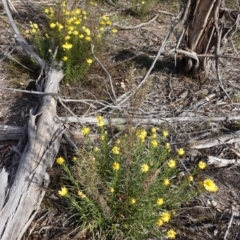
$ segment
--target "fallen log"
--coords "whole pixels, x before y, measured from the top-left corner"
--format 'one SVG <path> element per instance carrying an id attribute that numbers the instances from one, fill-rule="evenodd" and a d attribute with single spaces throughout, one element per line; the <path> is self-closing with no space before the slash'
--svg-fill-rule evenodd
<path id="1" fill-rule="evenodd" d="M 49 182 L 49 176 L 47 171 L 53 164 L 59 149 L 60 141 L 65 128 L 61 122 L 56 116 L 57 98 L 53 95 L 46 94 L 39 97 L 39 103 L 35 108 L 30 110 L 30 114 L 29 121 L 23 129 L 20 139 L 16 148 L 14 149 L 15 153 L 10 154 L 1 162 L 0 169 L 0 240 L 10 240 L 21 239 L 23 235 L 31 223 L 37 213 Z M 14 37 L 18 44 L 31 56 L 41 69 L 41 74 L 36 83 L 37 91 L 47 93 L 58 93 L 59 83 L 64 76 L 62 71 L 47 66 L 44 60 L 39 57 L 31 48 L 19 32 L 13 20 L 7 4 L 6 0 L 2 0 L 3 6 L 15 34 Z"/>

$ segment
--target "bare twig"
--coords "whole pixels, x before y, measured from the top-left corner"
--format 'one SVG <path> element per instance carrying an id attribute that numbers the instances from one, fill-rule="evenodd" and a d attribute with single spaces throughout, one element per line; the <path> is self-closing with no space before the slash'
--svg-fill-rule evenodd
<path id="1" fill-rule="evenodd" d="M 151 23 L 156 20 L 159 15 L 158 14 L 150 20 L 148 22 L 139 24 L 135 26 L 122 26 L 114 23 L 113 26 L 114 27 L 119 28 L 117 29 L 129 30 L 136 29 L 142 27 Z"/>
<path id="2" fill-rule="evenodd" d="M 230 229 L 232 225 L 233 219 L 235 215 L 235 213 L 232 208 L 232 212 L 230 220 L 228 224 L 228 226 L 224 236 L 224 240 L 227 240 L 227 236 Z"/>
<path id="3" fill-rule="evenodd" d="M 107 74 L 110 84 L 112 92 L 114 98 L 113 102 L 116 103 L 116 96 L 115 91 L 113 85 L 111 76 L 107 70 L 100 61 L 94 54 L 94 46 L 95 45 L 91 44 L 91 52 L 94 58 L 99 64 L 105 72 Z"/>

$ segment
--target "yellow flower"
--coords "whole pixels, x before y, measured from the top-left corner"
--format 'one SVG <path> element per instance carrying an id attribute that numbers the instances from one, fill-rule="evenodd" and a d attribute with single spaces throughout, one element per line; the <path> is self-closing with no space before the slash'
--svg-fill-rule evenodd
<path id="1" fill-rule="evenodd" d="M 74 30 L 73 33 L 73 35 L 78 35 L 78 31 L 76 30 Z"/>
<path id="2" fill-rule="evenodd" d="M 117 33 L 119 31 L 115 28 L 113 28 L 112 31 L 112 33 Z"/>
<path id="3" fill-rule="evenodd" d="M 88 36 L 86 37 L 85 38 L 86 41 L 91 41 L 91 37 Z"/>
<path id="4" fill-rule="evenodd" d="M 70 39 L 70 36 L 68 35 L 64 37 L 66 38 L 65 39 L 66 41 Z"/>
<path id="5" fill-rule="evenodd" d="M 163 214 L 162 212 L 161 218 L 163 221 L 164 222 L 168 223 L 170 220 L 171 216 L 169 212 L 164 212 Z"/>
<path id="6" fill-rule="evenodd" d="M 86 28 L 85 31 L 87 36 L 88 34 L 88 36 L 92 34 L 91 33 L 90 29 Z"/>
<path id="7" fill-rule="evenodd" d="M 166 143 L 165 146 L 166 149 L 170 150 L 171 148 L 170 143 Z"/>
<path id="8" fill-rule="evenodd" d="M 48 40 L 49 38 L 49 36 L 46 32 L 45 36 Z"/>
<path id="9" fill-rule="evenodd" d="M 87 59 L 87 62 L 89 65 L 92 64 L 93 60 L 91 59 Z"/>
<path id="10" fill-rule="evenodd" d="M 120 148 L 116 146 L 114 146 L 112 150 L 113 154 L 118 155 L 120 154 Z"/>
<path id="11" fill-rule="evenodd" d="M 98 116 L 97 118 L 98 124 L 99 127 L 103 127 L 105 125 L 104 120 L 102 116 Z"/>
<path id="12" fill-rule="evenodd" d="M 157 201 L 157 205 L 161 206 L 162 205 L 164 204 L 164 199 L 162 198 L 158 198 Z"/>
<path id="13" fill-rule="evenodd" d="M 84 36 L 85 35 L 81 34 L 79 36 L 80 39 L 84 38 Z"/>
<path id="14" fill-rule="evenodd" d="M 157 130 L 154 126 L 151 130 L 151 131 L 154 135 L 157 131 Z"/>
<path id="15" fill-rule="evenodd" d="M 156 140 L 152 140 L 151 143 L 152 147 L 155 148 L 158 146 L 158 142 Z"/>
<path id="16" fill-rule="evenodd" d="M 82 199 L 86 198 L 86 195 L 82 192 L 79 190 L 78 191 L 78 196 L 82 198 Z"/>
<path id="17" fill-rule="evenodd" d="M 104 21 L 108 21 L 109 19 L 110 18 L 105 15 L 103 15 L 102 18 Z"/>
<path id="18" fill-rule="evenodd" d="M 163 182 L 164 185 L 166 186 L 170 185 L 170 180 L 168 179 L 164 179 Z"/>
<path id="19" fill-rule="evenodd" d="M 90 128 L 85 126 L 84 126 L 81 131 L 82 134 L 86 136 L 88 136 L 90 133 Z"/>
<path id="20" fill-rule="evenodd" d="M 67 55 L 66 57 L 65 55 L 62 59 L 63 61 L 67 61 L 68 59 Z"/>
<path id="21" fill-rule="evenodd" d="M 177 152 L 179 156 L 181 156 L 185 154 L 185 150 L 183 148 L 179 148 L 178 150 L 177 148 Z"/>
<path id="22" fill-rule="evenodd" d="M 149 171 L 149 166 L 146 164 L 142 164 L 141 167 L 141 172 L 143 172 L 144 173 Z"/>
<path id="23" fill-rule="evenodd" d="M 189 182 L 192 182 L 193 180 L 193 176 L 191 175 L 190 174 L 187 178 Z"/>
<path id="24" fill-rule="evenodd" d="M 117 139 L 116 144 L 120 144 L 121 142 L 121 140 L 119 139 Z"/>
<path id="25" fill-rule="evenodd" d="M 63 25 L 59 24 L 58 25 L 58 29 L 60 32 L 63 28 Z"/>
<path id="26" fill-rule="evenodd" d="M 162 134 L 164 136 L 162 137 L 167 137 L 169 135 L 168 131 L 164 130 Z"/>
<path id="27" fill-rule="evenodd" d="M 45 8 L 47 9 L 44 9 L 44 13 L 48 14 L 49 13 L 49 9 Z"/>
<path id="28" fill-rule="evenodd" d="M 206 179 L 203 181 L 203 185 L 206 190 L 210 192 L 217 192 L 218 190 L 218 188 L 216 184 L 210 179 Z"/>
<path id="29" fill-rule="evenodd" d="M 104 31 L 104 27 L 102 27 L 98 30 L 103 31 Z"/>
<path id="30" fill-rule="evenodd" d="M 73 156 L 72 161 L 77 161 L 77 157 L 75 156 Z"/>
<path id="31" fill-rule="evenodd" d="M 83 10 L 82 13 L 84 15 L 88 14 L 87 13 L 87 12 Z"/>
<path id="32" fill-rule="evenodd" d="M 113 24 L 112 23 L 111 21 L 108 21 L 104 24 L 109 25 Z"/>
<path id="33" fill-rule="evenodd" d="M 114 192 L 114 188 L 110 187 L 109 190 L 112 194 Z"/>
<path id="34" fill-rule="evenodd" d="M 25 33 L 28 34 L 30 33 L 29 30 L 26 30 Z"/>
<path id="35" fill-rule="evenodd" d="M 78 19 L 74 21 L 74 24 L 78 25 L 82 22 Z"/>
<path id="36" fill-rule="evenodd" d="M 176 161 L 172 159 L 170 161 L 169 159 L 168 165 L 171 169 L 172 168 L 176 167 Z"/>
<path id="37" fill-rule="evenodd" d="M 152 139 L 156 139 L 157 138 L 157 134 L 153 133 L 151 136 Z"/>
<path id="38" fill-rule="evenodd" d="M 136 199 L 135 198 L 131 198 L 130 200 L 130 204 L 134 205 L 136 203 Z"/>
<path id="39" fill-rule="evenodd" d="M 206 168 L 207 164 L 205 162 L 201 161 L 198 163 L 198 167 L 202 170 Z"/>
<path id="40" fill-rule="evenodd" d="M 68 193 L 68 191 L 66 187 L 62 187 L 61 190 L 58 191 L 58 194 L 61 196 L 66 196 Z"/>
<path id="41" fill-rule="evenodd" d="M 137 133 L 136 134 L 140 141 L 143 142 L 144 142 L 147 135 L 147 134 L 146 130 L 142 129 L 137 130 Z"/>
<path id="42" fill-rule="evenodd" d="M 97 5 L 98 4 L 94 2 L 90 2 L 90 4 L 96 7 Z"/>
<path id="43" fill-rule="evenodd" d="M 94 147 L 93 151 L 94 149 L 94 152 L 98 152 L 99 150 L 99 148 L 98 147 Z"/>
<path id="44" fill-rule="evenodd" d="M 176 237 L 176 233 L 177 235 L 176 231 L 175 231 L 172 229 L 170 229 L 167 233 L 168 238 L 171 239 L 175 239 Z"/>
<path id="45" fill-rule="evenodd" d="M 38 26 L 35 22 L 32 26 L 33 28 L 38 29 Z"/>
<path id="46" fill-rule="evenodd" d="M 74 46 L 71 44 L 66 42 L 66 43 L 62 45 L 62 46 L 64 50 L 68 50 L 72 48 Z"/>
<path id="47" fill-rule="evenodd" d="M 79 8 L 75 8 L 77 9 L 73 12 L 77 15 L 81 13 L 81 11 Z"/>
<path id="48" fill-rule="evenodd" d="M 140 2 L 142 3 L 143 6 L 145 3 L 145 1 Z"/>
<path id="49" fill-rule="evenodd" d="M 55 28 L 56 26 L 56 24 L 55 23 L 51 23 L 50 26 L 50 28 Z"/>
<path id="50" fill-rule="evenodd" d="M 105 135 L 101 135 L 100 138 L 103 142 L 105 139 Z"/>
<path id="51" fill-rule="evenodd" d="M 161 225 L 162 227 L 164 223 L 162 219 L 160 217 L 157 221 L 157 225 L 161 227 Z"/>
<path id="52" fill-rule="evenodd" d="M 69 31 L 73 31 L 74 29 L 74 27 L 73 26 L 69 26 L 68 29 Z"/>
<path id="53" fill-rule="evenodd" d="M 31 31 L 32 33 L 36 33 L 36 29 L 32 29 Z"/>
<path id="54" fill-rule="evenodd" d="M 61 165 L 64 164 L 65 161 L 63 157 L 60 157 L 56 159 L 57 164 Z"/>
<path id="55" fill-rule="evenodd" d="M 112 165 L 112 167 L 114 171 L 118 171 L 120 168 L 120 164 L 116 162 L 115 161 Z"/>

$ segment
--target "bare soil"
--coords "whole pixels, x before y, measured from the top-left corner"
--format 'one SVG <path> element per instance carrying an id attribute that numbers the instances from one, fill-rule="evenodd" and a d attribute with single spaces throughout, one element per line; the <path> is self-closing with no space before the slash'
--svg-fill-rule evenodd
<path id="1" fill-rule="evenodd" d="M 182 161 L 186 165 L 195 164 L 200 160 L 207 161 L 208 156 L 214 156 L 225 159 L 240 159 L 239 143 L 220 144 L 213 147 L 193 150 L 191 146 L 200 140 L 215 139 L 225 134 L 235 135 L 240 129 L 240 122 L 229 121 L 227 116 L 239 116 L 240 112 L 239 60 L 229 59 L 222 59 L 220 65 L 220 71 L 222 78 L 222 83 L 228 95 L 223 92 L 219 86 L 215 71 L 214 64 L 208 78 L 203 82 L 197 81 L 190 76 L 186 76 L 182 70 L 184 65 L 179 61 L 175 67 L 174 57 L 169 56 L 169 52 L 174 46 L 174 35 L 169 40 L 163 55 L 158 60 L 146 84 L 123 106 L 118 110 L 107 109 L 103 111 L 100 104 L 71 103 L 66 106 L 78 116 L 94 116 L 98 114 L 109 116 L 161 118 L 176 118 L 175 122 L 163 124 L 170 130 L 172 147 L 186 147 L 187 153 Z M 154 10 L 142 19 L 136 18 L 127 7 L 127 3 L 123 1 L 120 5 L 112 6 L 106 3 L 101 3 L 97 10 L 114 17 L 118 25 L 124 26 L 128 25 L 135 26 L 149 20 L 157 14 L 160 14 L 154 22 L 135 29 L 119 30 L 116 35 L 109 34 L 102 50 L 96 54 L 111 76 L 116 95 L 120 96 L 140 83 L 156 55 L 167 32 L 173 16 L 159 11 L 167 11 L 175 14 L 178 10 L 176 1 L 158 1 Z M 220 168 L 209 166 L 201 177 L 209 177 L 215 181 L 219 187 L 219 192 L 215 194 L 202 194 L 191 202 L 186 203 L 171 224 L 178 230 L 178 239 L 192 240 L 211 239 L 225 239 L 234 240 L 240 239 L 240 168 L 237 164 Z M 61 181 L 61 171 L 55 166 L 49 171 L 51 178 L 51 183 L 41 207 L 35 219 L 23 239 L 79 239 L 77 226 L 69 218 L 67 206 L 57 194 Z M 29 71 L 17 63 L 25 53 L 15 44 L 8 20 L 0 3 L 0 86 L 4 87 L 24 89 L 33 89 L 29 80 L 37 78 L 37 70 Z M 60 94 L 67 99 L 86 99 L 111 101 L 112 94 L 110 85 L 106 74 L 96 61 L 91 67 L 90 72 L 82 82 L 70 86 L 60 85 Z M 28 119 L 29 110 L 37 104 L 38 97 L 30 94 L 16 93 L 12 91 L 0 90 L 0 123 L 18 126 L 24 126 Z M 38 8 L 43 4 L 48 6 L 53 3 L 42 1 L 37 1 L 23 2 L 11 2 L 17 11 L 14 15 L 15 21 L 24 29 L 29 21 L 35 21 L 42 16 Z M 0 162 L 4 159 L 5 155 L 16 142 L 0 142 Z M 70 116 L 69 112 L 59 104 L 58 112 L 59 116 Z M 60 154 L 66 157 L 71 153 L 66 145 L 62 145 Z M 226 50 L 228 54 L 236 54 L 230 42 Z M 235 51 L 239 51 L 238 39 L 234 37 Z M 211 121 L 215 117 L 225 117 L 226 121 Z M 193 121 L 200 117 L 208 117 L 209 121 Z M 79 124 L 69 124 L 75 129 L 79 129 Z M 181 117 L 186 117 L 187 121 L 176 121 Z M 27 64 L 26 60 L 23 64 Z"/>

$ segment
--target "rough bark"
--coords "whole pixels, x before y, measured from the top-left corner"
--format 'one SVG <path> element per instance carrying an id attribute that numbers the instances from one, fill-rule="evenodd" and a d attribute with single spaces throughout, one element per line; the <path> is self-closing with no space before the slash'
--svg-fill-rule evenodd
<path id="1" fill-rule="evenodd" d="M 35 216 L 43 198 L 45 193 L 45 190 L 49 183 L 49 177 L 47 171 L 48 168 L 52 166 L 59 148 L 60 142 L 64 128 L 60 121 L 56 117 L 56 108 L 57 100 L 52 96 L 47 95 L 42 97 L 40 107 L 30 111 L 30 117 L 27 128 L 27 142 L 24 135 L 22 138 L 18 146 L 18 150 L 22 155 L 20 157 L 17 152 L 13 158 L 14 168 L 8 168 L 2 167 L 0 174 L 1 187 L 0 194 L 1 199 L 0 204 L 0 239 L 6 240 L 21 239 L 21 238 Z M 57 93 L 60 80 L 63 78 L 63 72 L 52 69 L 44 85 L 44 92 L 48 92 Z M 23 146 L 25 150 L 21 153 L 21 149 Z M 26 142 L 25 147 L 23 142 Z"/>
<path id="2" fill-rule="evenodd" d="M 192 73 L 202 79 L 208 75 L 211 65 L 212 58 L 201 56 L 201 58 L 195 57 L 199 55 L 209 55 L 207 54 L 215 55 L 215 59 L 221 54 L 223 53 L 225 45 L 228 39 L 230 39 L 235 31 L 239 21 L 238 16 L 239 13 L 232 11 L 231 19 L 226 24 L 226 17 L 225 0 L 190 0 L 186 1 L 182 0 L 182 2 L 188 2 L 183 5 L 184 13 L 182 19 L 182 24 L 178 24 L 182 27 L 178 31 L 178 39 L 177 52 L 182 55 L 185 63 L 185 71 L 188 73 Z"/>

